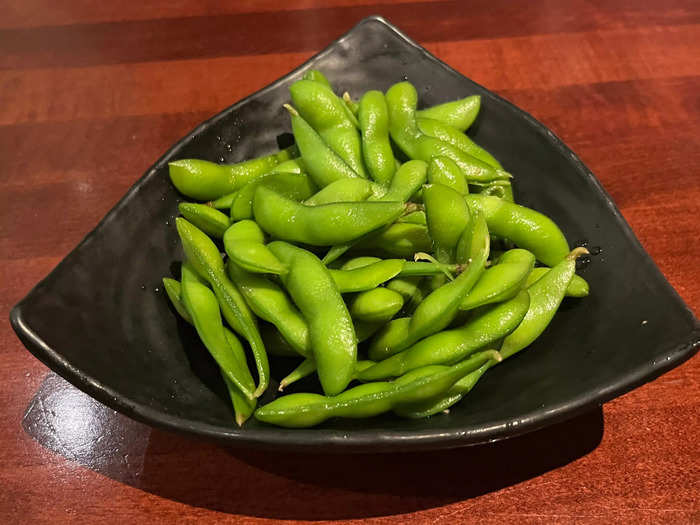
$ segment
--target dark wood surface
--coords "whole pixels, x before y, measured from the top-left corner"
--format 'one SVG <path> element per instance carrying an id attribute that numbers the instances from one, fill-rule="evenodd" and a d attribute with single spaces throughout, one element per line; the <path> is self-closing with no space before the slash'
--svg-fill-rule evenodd
<path id="1" fill-rule="evenodd" d="M 158 156 L 199 122 L 289 71 L 367 15 L 380 13 L 451 66 L 536 116 L 570 145 L 599 178 L 665 276 L 697 315 L 700 307 L 700 4 L 693 0 L 576 0 L 568 2 L 346 0 L 284 2 L 277 0 L 124 2 L 1 0 L 0 5 L 0 241 L 2 317 L 84 237 Z M 362 520 L 389 523 L 504 523 L 688 523 L 700 521 L 697 435 L 700 361 L 694 359 L 654 381 L 577 419 L 502 443 L 445 452 L 381 456 L 309 456 L 236 450 L 148 428 L 101 406 L 54 375 L 25 350 L 5 320 L 0 327 L 0 523 L 125 523 L 217 521 L 256 523 L 268 520 Z"/>

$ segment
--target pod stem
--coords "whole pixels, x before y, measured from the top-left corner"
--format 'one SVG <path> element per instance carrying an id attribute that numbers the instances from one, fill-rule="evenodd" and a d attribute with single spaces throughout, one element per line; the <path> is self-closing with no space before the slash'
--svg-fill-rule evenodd
<path id="1" fill-rule="evenodd" d="M 494 362 L 499 363 L 504 360 L 503 359 L 502 355 L 498 351 L 494 350 L 488 350 L 484 352 L 491 354 L 491 360 L 496 361 Z"/>
<path id="2" fill-rule="evenodd" d="M 451 271 L 452 267 L 441 262 L 429 254 L 425 252 L 416 252 L 414 255 L 414 261 L 428 261 L 434 264 L 450 281 L 454 280 L 454 276 Z"/>
<path id="3" fill-rule="evenodd" d="M 283 104 L 283 107 L 293 116 L 299 116 L 299 114 L 297 110 L 289 104 Z"/>
<path id="4" fill-rule="evenodd" d="M 576 247 L 578 248 L 574 248 L 567 256 L 567 259 L 571 260 L 575 260 L 579 257 L 583 255 L 586 255 L 590 253 L 585 247 Z"/>

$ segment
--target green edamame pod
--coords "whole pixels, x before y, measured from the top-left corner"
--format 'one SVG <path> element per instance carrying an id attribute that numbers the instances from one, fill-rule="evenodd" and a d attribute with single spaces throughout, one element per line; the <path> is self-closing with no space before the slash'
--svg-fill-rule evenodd
<path id="1" fill-rule="evenodd" d="M 465 132 L 469 128 L 476 118 L 479 112 L 481 99 L 480 95 L 474 95 L 461 99 L 448 102 L 417 111 L 418 118 L 427 118 L 439 121 L 456 129 L 461 132 Z"/>
<path id="2" fill-rule="evenodd" d="M 319 83 L 325 86 L 330 89 L 332 89 L 332 85 L 327 78 L 323 73 L 317 70 L 312 69 L 305 72 L 303 78 L 306 80 L 314 81 Z"/>
<path id="3" fill-rule="evenodd" d="M 169 175 L 171 180 L 180 193 L 190 198 L 203 201 L 213 200 L 235 191 L 250 181 L 268 172 L 277 165 L 298 155 L 296 145 L 282 151 L 236 164 L 222 165 L 200 159 L 183 159 L 175 161 L 169 163 Z"/>
<path id="4" fill-rule="evenodd" d="M 507 300 L 515 296 L 524 286 L 525 282 L 535 263 L 535 257 L 530 252 L 520 249 L 515 249 L 507 252 L 499 259 L 498 264 L 486 269 L 469 293 L 465 296 L 460 306 L 460 310 L 470 310 L 484 305 Z"/>
<path id="5" fill-rule="evenodd" d="M 581 298 L 589 295 L 589 286 L 585 279 L 580 276 L 575 274 L 566 290 L 566 296 L 569 297 Z M 524 286 L 525 288 L 529 288 L 533 284 L 546 275 L 550 268 L 544 267 L 538 267 L 533 269 L 531 273 L 528 276 Z"/>
<path id="6" fill-rule="evenodd" d="M 281 278 L 287 290 L 307 321 L 312 352 L 318 367 L 319 379 L 325 393 L 332 395 L 342 392 L 353 377 L 357 358 L 357 343 L 351 316 L 329 272 L 320 260 L 312 253 L 285 242 L 275 241 L 268 245 L 270 249 L 290 270 Z"/>
<path id="7" fill-rule="evenodd" d="M 231 348 L 225 334 L 217 300 L 214 294 L 199 278 L 187 264 L 183 264 L 182 269 L 181 298 L 200 338 L 227 377 L 249 398 L 254 398 L 254 394 L 244 377 L 245 361 L 241 362 Z"/>
<path id="8" fill-rule="evenodd" d="M 440 184 L 449 187 L 464 196 L 469 193 L 468 185 L 463 173 L 454 161 L 447 157 L 441 156 L 432 158 L 428 167 L 427 177 L 430 184 Z"/>
<path id="9" fill-rule="evenodd" d="M 354 172 L 363 177 L 367 177 L 362 159 L 360 134 L 354 122 L 350 119 L 344 102 L 335 95 L 331 89 L 318 82 L 306 80 L 300 80 L 290 85 L 290 93 L 293 104 L 301 116 L 319 135 L 323 140 Z M 305 156 L 302 149 L 302 158 Z"/>
<path id="10" fill-rule="evenodd" d="M 248 271 L 256 273 L 268 273 L 280 275 L 287 271 L 286 266 L 279 261 L 265 245 L 263 232 L 255 222 L 250 220 L 242 220 L 231 225 L 224 234 L 223 238 L 225 251 L 233 262 Z"/>
<path id="11" fill-rule="evenodd" d="M 194 324 L 181 298 L 181 286 L 179 281 L 171 278 L 163 278 L 162 281 L 168 298 L 178 314 L 189 324 Z"/>
<path id="12" fill-rule="evenodd" d="M 373 322 L 378 322 L 385 323 L 400 311 L 404 302 L 403 297 L 399 293 L 383 287 L 379 287 L 357 294 L 351 301 L 349 307 L 350 313 L 354 321 Z"/>
<path id="13" fill-rule="evenodd" d="M 307 393 L 292 394 L 280 397 L 255 411 L 255 416 L 259 421 L 284 427 L 295 428 L 309 427 L 317 425 L 331 417 L 360 418 L 375 416 L 388 411 L 400 403 L 417 402 L 434 397 L 446 391 L 462 377 L 490 359 L 498 359 L 498 353 L 492 350 L 488 350 L 452 366 L 433 366 L 414 371 L 392 382 L 381 382 L 359 385 L 333 397 Z"/>
<path id="14" fill-rule="evenodd" d="M 228 275 L 242 294 L 251 310 L 260 318 L 274 325 L 283 337 L 300 355 L 308 358 L 311 354 L 309 332 L 307 323 L 299 311 L 281 288 L 273 282 L 259 275 L 248 272 L 230 260 L 227 265 Z"/>
<path id="15" fill-rule="evenodd" d="M 221 255 L 218 249 L 211 239 L 203 232 L 182 218 L 176 218 L 176 225 L 187 259 L 196 273 L 210 284 L 213 289 L 225 319 L 235 331 L 242 335 L 249 343 L 254 356 L 258 373 L 258 385 L 254 393 L 255 397 L 259 397 L 266 390 L 269 380 L 269 364 L 266 352 L 254 317 L 243 297 L 233 283 L 227 277 Z"/>
<path id="16" fill-rule="evenodd" d="M 230 225 L 230 220 L 225 214 L 205 204 L 191 203 L 183 202 L 178 205 L 178 209 L 182 216 L 203 231 L 209 235 L 218 238 L 222 238 L 225 231 Z"/>
<path id="17" fill-rule="evenodd" d="M 548 217 L 537 211 L 494 197 L 470 194 L 464 197 L 471 209 L 478 209 L 484 214 L 489 230 L 493 234 L 510 239 L 516 245 L 533 253 L 538 260 L 549 266 L 553 266 L 562 260 L 569 252 L 568 244 L 563 234 L 556 224 Z"/>
<path id="18" fill-rule="evenodd" d="M 383 93 L 379 91 L 367 91 L 360 100 L 358 115 L 361 133 L 363 158 L 372 179 L 378 183 L 385 186 L 389 185 L 396 169 L 395 159 L 389 139 L 389 129 L 388 112 Z"/>
<path id="19" fill-rule="evenodd" d="M 503 169 L 500 163 L 487 151 L 476 143 L 465 134 L 450 126 L 433 119 L 423 118 L 417 118 L 418 128 L 425 134 L 448 143 L 458 148 L 464 152 L 486 163 L 497 169 Z"/>
<path id="20" fill-rule="evenodd" d="M 358 374 L 358 379 L 365 381 L 374 381 L 401 375 L 412 370 L 429 365 L 448 364 L 464 359 L 477 350 L 492 344 L 513 332 L 523 320 L 530 305 L 530 297 L 527 291 L 521 291 L 516 297 L 506 302 L 500 303 L 481 313 L 466 324 L 459 328 L 436 333 L 419 341 L 409 348 L 380 362 Z"/>
<path id="21" fill-rule="evenodd" d="M 350 270 L 329 270 L 330 274 L 334 281 L 340 293 L 359 292 L 370 290 L 391 279 L 400 273 L 404 265 L 405 261 L 398 259 L 387 259 L 378 261 L 368 265 Z"/>
<path id="22" fill-rule="evenodd" d="M 244 394 L 221 368 L 220 372 L 225 382 L 230 399 L 234 408 L 235 419 L 238 426 L 242 426 L 245 422 L 253 413 L 257 405 L 257 398 L 251 399 Z M 246 358 L 244 350 L 238 338 L 229 330 L 224 327 L 224 333 L 230 348 L 240 363 L 246 363 Z M 254 381 L 246 364 L 243 370 L 243 378 L 247 385 L 251 392 L 255 387 Z"/>
<path id="23" fill-rule="evenodd" d="M 245 219 L 249 219 L 253 217 L 252 203 L 255 192 L 259 186 L 264 186 L 273 190 L 290 199 L 298 201 L 308 198 L 317 190 L 311 179 L 305 174 L 287 173 L 269 173 L 258 178 L 242 187 L 238 192 L 230 208 L 230 216 L 233 221 L 239 221 Z"/>
<path id="24" fill-rule="evenodd" d="M 309 123 L 300 116 L 296 109 L 288 105 L 284 105 L 291 115 L 292 131 L 298 148 L 309 175 L 317 186 L 321 188 L 338 179 L 360 177 L 352 168 L 325 143 L 323 139 L 313 128 Z"/>
<path id="25" fill-rule="evenodd" d="M 531 298 L 531 303 L 526 315 L 517 329 L 504 339 L 501 349 L 503 359 L 507 358 L 531 344 L 544 330 L 548 326 L 562 301 L 575 272 L 575 263 L 578 256 L 589 253 L 585 248 L 580 247 L 573 250 L 559 263 L 555 266 L 544 276 L 527 289 Z"/>
<path id="26" fill-rule="evenodd" d="M 278 239 L 318 246 L 330 246 L 349 242 L 392 222 L 402 214 L 405 208 L 404 202 L 372 202 L 366 201 L 346 203 L 335 203 L 318 206 L 306 206 L 286 198 L 278 193 L 265 187 L 258 187 L 255 194 L 253 206 L 255 220 L 263 230 Z"/>
<path id="27" fill-rule="evenodd" d="M 305 200 L 304 204 L 310 206 L 314 206 L 333 203 L 344 202 L 355 202 L 367 199 L 372 193 L 372 188 L 371 184 L 368 180 L 359 178 L 350 178 L 346 179 L 339 179 L 326 186 Z"/>
<path id="28" fill-rule="evenodd" d="M 449 187 L 439 184 L 425 185 L 423 193 L 428 231 L 430 236 L 434 243 L 435 252 L 439 262 L 450 262 L 454 260 L 456 247 L 462 234 L 471 222 L 471 214 L 462 194 Z"/>
<path id="29" fill-rule="evenodd" d="M 416 119 L 417 92 L 409 82 L 403 82 L 393 85 L 386 94 L 386 100 L 389 112 L 390 128 L 390 136 L 408 157 L 428 162 L 435 156 L 445 156 L 453 160 L 462 171 L 467 181 L 488 182 L 494 180 L 507 180 L 511 177 L 509 173 L 495 168 L 448 143 L 425 134 L 419 129 Z"/>
<path id="30" fill-rule="evenodd" d="M 465 376 L 457 382 L 444 394 L 435 398 L 415 403 L 406 403 L 394 407 L 394 413 L 402 417 L 416 419 L 428 417 L 441 412 L 445 412 L 449 408 L 461 400 L 465 395 L 471 391 L 478 381 L 485 373 L 489 368 L 499 361 L 493 359 L 488 361 L 475 370 Z"/>

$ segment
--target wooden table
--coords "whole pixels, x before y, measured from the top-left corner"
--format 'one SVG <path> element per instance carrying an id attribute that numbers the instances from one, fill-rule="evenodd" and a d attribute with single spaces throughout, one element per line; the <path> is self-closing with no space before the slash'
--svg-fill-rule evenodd
<path id="1" fill-rule="evenodd" d="M 299 2 L 295 8 L 280 0 L 118 2 L 2 0 L 0 23 L 0 240 L 2 316 L 67 254 L 160 154 L 202 120 L 289 71 L 367 15 L 380 13 L 447 63 L 536 116 L 569 144 L 600 179 L 652 257 L 692 310 L 700 312 L 700 4 L 692 0 L 630 0 L 517 3 L 506 0 L 459 2 L 402 0 Z M 487 446 L 412 455 L 331 457 L 232 451 L 213 444 L 150 429 L 101 406 L 53 374 L 27 353 L 5 322 L 0 327 L 0 523 L 132 523 L 214 521 L 256 523 L 268 520 L 361 520 L 386 523 L 423 522 L 687 523 L 700 520 L 697 434 L 700 360 L 696 359 L 587 415 L 530 435 Z"/>

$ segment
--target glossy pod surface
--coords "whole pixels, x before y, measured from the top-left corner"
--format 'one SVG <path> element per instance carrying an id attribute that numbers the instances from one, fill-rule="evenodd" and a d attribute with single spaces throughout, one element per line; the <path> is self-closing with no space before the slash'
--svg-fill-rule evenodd
<path id="1" fill-rule="evenodd" d="M 309 338 L 314 359 L 317 363 L 319 379 L 326 395 L 334 395 L 343 391 L 353 377 L 357 358 L 357 342 L 351 317 L 345 304 L 329 272 L 320 260 L 311 253 L 288 243 L 276 241 L 269 244 L 272 252 L 289 267 L 289 272 L 282 277 L 285 287 L 304 316 L 309 326 Z"/>
<path id="2" fill-rule="evenodd" d="M 277 239 L 319 246 L 329 246 L 349 242 L 392 222 L 402 214 L 405 208 L 403 202 L 373 202 L 335 203 L 318 206 L 305 206 L 264 187 L 259 187 L 256 191 L 253 206 L 255 219 L 262 229 Z"/>

